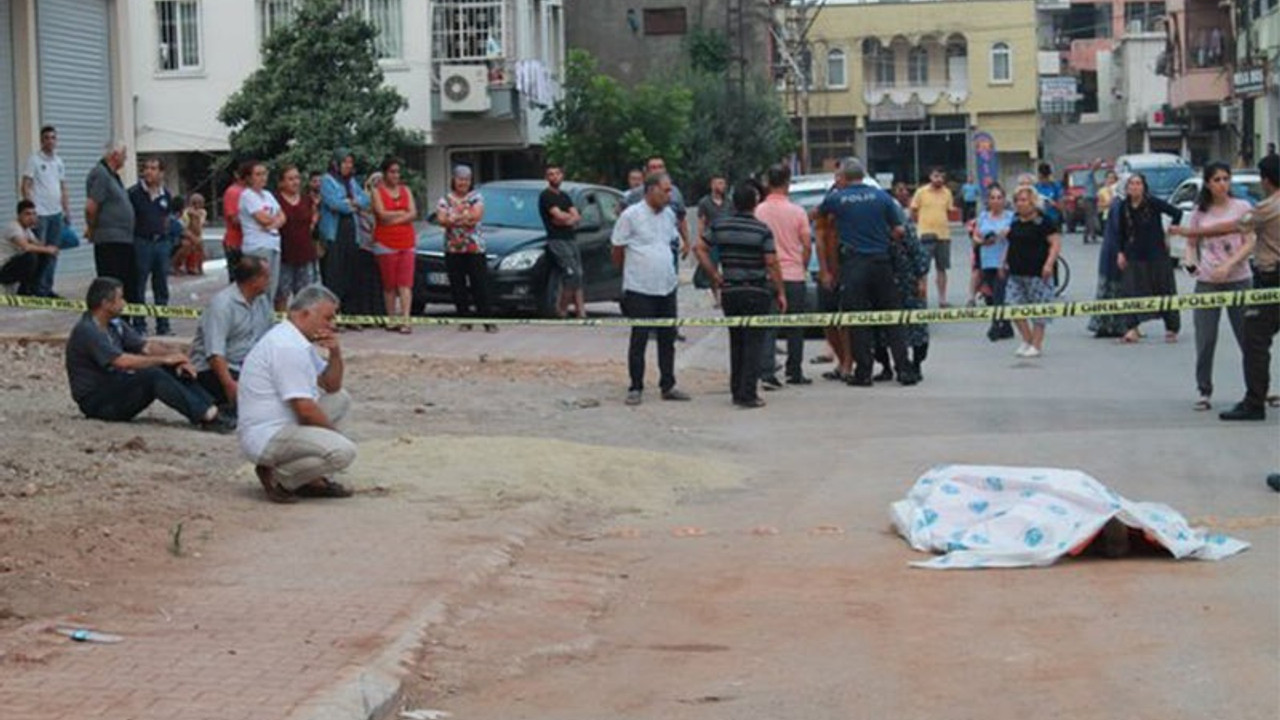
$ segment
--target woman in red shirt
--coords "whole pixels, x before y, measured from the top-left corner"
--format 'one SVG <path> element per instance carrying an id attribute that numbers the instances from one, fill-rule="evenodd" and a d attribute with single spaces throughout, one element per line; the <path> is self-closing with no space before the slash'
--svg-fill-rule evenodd
<path id="1" fill-rule="evenodd" d="M 398 313 L 404 321 L 398 326 L 387 325 L 388 329 L 407 334 L 411 332 L 409 321 L 412 298 L 416 236 L 412 223 L 417 219 L 417 209 L 412 193 L 401 181 L 401 162 L 395 158 L 388 158 L 382 163 L 383 184 L 372 193 L 372 206 L 376 222 L 374 233 L 374 248 L 381 276 L 387 316 L 391 317 Z"/>
<path id="2" fill-rule="evenodd" d="M 274 302 L 276 311 L 284 311 L 292 294 L 296 294 L 305 287 L 317 282 L 316 263 L 318 259 L 315 243 L 313 239 L 313 230 L 318 218 L 317 208 L 310 194 L 301 191 L 301 177 L 299 169 L 293 165 L 287 165 L 282 169 L 278 189 L 279 203 L 286 219 L 284 226 L 280 228 L 281 242 L 280 277 Z"/>

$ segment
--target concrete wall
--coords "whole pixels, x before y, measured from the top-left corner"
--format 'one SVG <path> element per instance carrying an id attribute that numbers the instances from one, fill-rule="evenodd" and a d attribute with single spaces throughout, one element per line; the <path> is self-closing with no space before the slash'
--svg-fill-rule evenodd
<path id="1" fill-rule="evenodd" d="M 643 18 L 645 9 L 685 7 L 688 28 L 700 26 L 710 30 L 725 31 L 727 26 L 727 0 L 565 0 L 566 43 L 569 49 L 587 49 L 597 60 L 601 71 L 629 85 L 660 77 L 662 73 L 687 62 L 686 35 L 646 35 Z M 745 23 L 749 40 L 746 45 L 751 55 L 747 62 L 758 72 L 766 73 L 770 62 L 770 44 L 767 20 L 768 0 L 740 0 L 748 13 Z M 633 10 L 638 26 L 634 29 L 628 22 L 628 10 Z"/>
<path id="2" fill-rule="evenodd" d="M 1151 113 L 1165 104 L 1168 99 L 1168 83 L 1165 77 L 1156 75 L 1156 62 L 1165 49 L 1166 38 L 1162 32 L 1124 36 L 1115 56 L 1119 73 L 1118 86 L 1123 96 L 1124 118 L 1127 124 L 1146 124 L 1150 119 Z"/>

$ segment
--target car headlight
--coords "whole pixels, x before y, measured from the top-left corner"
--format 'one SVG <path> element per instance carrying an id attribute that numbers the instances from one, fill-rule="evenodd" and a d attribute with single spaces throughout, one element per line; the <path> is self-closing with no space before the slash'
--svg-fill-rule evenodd
<path id="1" fill-rule="evenodd" d="M 499 271 L 523 271 L 528 270 L 535 266 L 542 257 L 545 252 L 541 249 L 527 249 L 518 251 L 509 255 L 502 259 L 498 266 Z"/>

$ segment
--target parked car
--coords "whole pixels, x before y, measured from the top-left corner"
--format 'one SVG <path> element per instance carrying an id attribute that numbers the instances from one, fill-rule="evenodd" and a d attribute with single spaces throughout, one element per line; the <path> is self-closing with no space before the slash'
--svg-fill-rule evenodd
<path id="1" fill-rule="evenodd" d="M 490 297 L 495 312 L 534 313 L 543 317 L 554 317 L 560 288 L 558 274 L 550 272 L 551 262 L 546 253 L 546 234 L 538 209 L 538 196 L 546 186 L 542 180 L 503 180 L 483 184 L 476 190 L 484 200 L 485 212 L 482 224 L 489 270 Z M 618 301 L 622 298 L 622 272 L 612 264 L 610 239 L 613 226 L 622 209 L 622 194 L 613 188 L 565 181 L 561 189 L 571 197 L 582 216 L 576 239 L 582 253 L 585 298 L 587 302 Z M 443 229 L 433 219 L 418 224 L 413 305 L 416 312 L 424 312 L 426 303 L 452 303 L 452 297 L 445 262 Z"/>
<path id="2" fill-rule="evenodd" d="M 1261 177 L 1257 172 L 1237 171 L 1232 173 L 1231 193 L 1233 197 L 1240 198 L 1254 205 L 1264 199 L 1266 194 L 1261 185 Z M 1190 213 L 1195 210 L 1195 205 L 1203 184 L 1202 175 L 1193 175 L 1180 183 L 1168 198 L 1170 203 L 1183 210 L 1186 215 L 1183 222 L 1188 222 Z M 1186 239 L 1180 236 L 1167 238 L 1171 256 L 1179 263 L 1183 257 L 1185 252 Z M 1163 219 L 1166 230 L 1172 222 L 1166 215 Z"/>
<path id="3" fill-rule="evenodd" d="M 1140 173 L 1146 178 L 1149 190 L 1152 196 L 1167 199 L 1182 181 L 1195 175 L 1194 169 L 1179 156 L 1167 153 L 1147 153 L 1141 154 L 1122 155 L 1116 159 L 1115 170 L 1120 180 L 1122 188 L 1130 175 L 1136 172 Z"/>
<path id="4" fill-rule="evenodd" d="M 1080 200 L 1084 195 L 1089 173 L 1093 174 L 1096 188 L 1101 188 L 1104 182 L 1106 174 L 1113 166 L 1110 162 L 1104 162 L 1096 169 L 1090 164 L 1078 164 L 1068 165 L 1064 170 L 1064 189 L 1063 196 L 1064 216 L 1068 232 L 1075 232 L 1076 228 L 1084 225 L 1085 221 L 1083 210 Z"/>

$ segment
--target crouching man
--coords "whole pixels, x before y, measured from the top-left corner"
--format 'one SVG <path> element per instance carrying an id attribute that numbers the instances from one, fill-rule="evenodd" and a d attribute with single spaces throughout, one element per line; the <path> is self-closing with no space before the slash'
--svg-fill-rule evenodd
<path id="1" fill-rule="evenodd" d="M 66 368 L 73 399 L 86 417 L 108 421 L 129 421 L 158 399 L 203 429 L 227 433 L 231 426 L 220 415 L 212 399 L 195 381 L 196 373 L 185 354 L 173 351 L 157 343 L 145 340 L 119 317 L 125 308 L 122 282 L 112 277 L 100 277 L 91 282 L 86 299 L 88 308 L 70 334 L 65 351 Z"/>
<path id="2" fill-rule="evenodd" d="M 245 358 L 238 384 L 238 438 L 244 454 L 256 464 L 256 473 L 270 501 L 292 504 L 300 497 L 349 498 L 351 491 L 329 478 L 351 465 L 356 456 L 356 445 L 336 430 L 336 425 L 350 408 L 350 397 L 342 388 L 344 364 L 334 324 L 339 302 L 337 296 L 321 285 L 310 285 L 297 294 L 288 308 L 288 317 L 264 335 Z M 327 351 L 327 359 L 322 357 L 317 348 Z"/>

